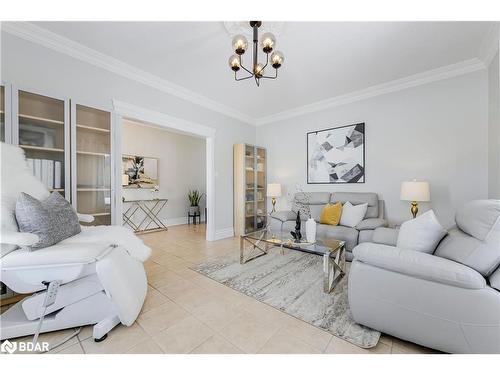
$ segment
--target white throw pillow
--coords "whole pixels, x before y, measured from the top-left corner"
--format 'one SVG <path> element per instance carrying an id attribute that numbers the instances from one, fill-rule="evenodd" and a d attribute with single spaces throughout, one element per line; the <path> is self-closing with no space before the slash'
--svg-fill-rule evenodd
<path id="1" fill-rule="evenodd" d="M 436 217 L 432 209 L 416 218 L 403 223 L 400 228 L 397 243 L 397 247 L 432 254 L 441 240 L 447 233 L 445 229 L 441 226 Z"/>
<path id="2" fill-rule="evenodd" d="M 343 206 L 339 225 L 355 228 L 353 227 L 357 226 L 364 218 L 368 207 L 368 203 L 366 203 L 354 206 L 348 200 Z"/>

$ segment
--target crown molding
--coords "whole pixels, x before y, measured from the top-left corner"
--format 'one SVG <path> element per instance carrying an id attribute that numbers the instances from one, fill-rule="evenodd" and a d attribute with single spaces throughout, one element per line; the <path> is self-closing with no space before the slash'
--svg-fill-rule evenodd
<path id="1" fill-rule="evenodd" d="M 489 66 L 499 50 L 499 36 L 500 30 L 499 25 L 500 24 L 496 23 L 490 27 L 488 31 L 481 44 L 479 52 L 479 59 L 487 66 Z"/>
<path id="2" fill-rule="evenodd" d="M 10 34 L 59 52 L 161 91 L 193 103 L 210 110 L 255 126 L 259 126 L 288 119 L 306 114 L 331 108 L 406 89 L 484 69 L 489 65 L 499 49 L 499 24 L 492 25 L 481 45 L 478 58 L 474 58 L 381 84 L 280 112 L 267 116 L 255 118 L 169 81 L 135 67 L 64 37 L 28 22 L 1 22 L 1 29 Z"/>
<path id="3" fill-rule="evenodd" d="M 256 119 L 256 125 L 259 126 L 323 110 L 363 100 L 385 94 L 400 91 L 405 89 L 422 85 L 469 73 L 486 68 L 485 64 L 477 58 L 468 60 L 431 70 L 373 86 L 347 94 L 334 97 L 267 116 Z"/>
<path id="4" fill-rule="evenodd" d="M 132 80 L 198 105 L 205 108 L 236 119 L 246 123 L 254 125 L 255 121 L 252 117 L 223 104 L 215 101 L 162 78 L 142 70 L 62 36 L 28 22 L 1 22 L 1 29 L 6 32 L 26 40 L 67 55 Z"/>

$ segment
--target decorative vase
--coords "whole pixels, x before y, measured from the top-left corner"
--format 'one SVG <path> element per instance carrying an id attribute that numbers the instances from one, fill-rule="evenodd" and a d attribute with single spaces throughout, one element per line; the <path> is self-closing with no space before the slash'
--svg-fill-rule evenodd
<path id="1" fill-rule="evenodd" d="M 192 215 L 199 215 L 200 211 L 200 210 L 199 206 L 190 206 L 189 210 L 189 214 Z"/>
<path id="2" fill-rule="evenodd" d="M 312 243 L 316 242 L 315 241 L 316 235 L 316 222 L 313 218 L 309 218 L 306 222 L 306 236 L 307 242 Z"/>

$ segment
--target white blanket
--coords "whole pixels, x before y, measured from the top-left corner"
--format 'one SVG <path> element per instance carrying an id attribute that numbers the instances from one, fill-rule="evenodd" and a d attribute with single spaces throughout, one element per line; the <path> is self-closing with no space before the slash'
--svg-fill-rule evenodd
<path id="1" fill-rule="evenodd" d="M 99 242 L 119 245 L 124 247 L 131 256 L 141 262 L 143 262 L 147 260 L 151 254 L 151 249 L 144 244 L 143 241 L 136 236 L 131 229 L 120 226 L 90 226 L 88 227 L 82 226 L 82 232 L 61 242 L 61 244 L 82 243 L 92 243 Z"/>

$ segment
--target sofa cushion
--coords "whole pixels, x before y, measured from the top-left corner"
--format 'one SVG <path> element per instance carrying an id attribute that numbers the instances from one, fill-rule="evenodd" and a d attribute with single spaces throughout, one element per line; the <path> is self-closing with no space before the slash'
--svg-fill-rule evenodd
<path id="1" fill-rule="evenodd" d="M 456 212 L 455 219 L 457 226 L 464 232 L 482 241 L 486 240 L 493 230 L 494 226 L 497 225 L 500 219 L 500 200 L 476 200 L 467 203 Z"/>
<path id="2" fill-rule="evenodd" d="M 468 266 L 479 272 L 484 276 L 490 275 L 500 264 L 500 200 L 476 200 L 465 204 L 462 208 L 457 211 L 456 218 L 457 225 L 460 230 L 454 230 L 451 236 L 444 241 L 438 248 L 435 255 L 450 259 Z"/>
<path id="3" fill-rule="evenodd" d="M 319 222 L 320 218 L 320 214 L 322 209 L 325 204 L 329 202 L 330 197 L 330 193 L 326 192 L 297 192 L 294 197 L 294 200 L 292 206 L 292 211 L 296 212 L 301 209 L 301 215 L 302 220 L 306 220 L 309 218 L 304 211 L 308 210 L 312 218 Z M 302 210 L 303 206 L 305 210 Z"/>
<path id="4" fill-rule="evenodd" d="M 330 203 L 327 203 L 323 208 L 321 212 L 320 219 L 320 223 L 322 224 L 333 225 L 335 226 L 339 224 L 340 219 L 342 211 L 342 203 L 338 202 L 334 204 Z"/>
<path id="5" fill-rule="evenodd" d="M 355 206 L 349 202 L 346 202 L 343 207 L 340 222 L 341 225 L 354 228 L 362 221 L 365 216 L 367 208 L 367 203 L 361 204 Z"/>
<path id="6" fill-rule="evenodd" d="M 500 267 L 499 267 L 490 275 L 489 280 L 490 286 L 495 289 L 499 291 L 500 291 Z"/>
<path id="7" fill-rule="evenodd" d="M 361 230 L 372 230 L 377 228 L 386 226 L 387 224 L 386 220 L 379 218 L 367 218 L 369 219 L 364 219 L 360 222 L 357 224 L 356 229 Z"/>
<path id="8" fill-rule="evenodd" d="M 432 209 L 416 218 L 403 223 L 400 228 L 397 243 L 397 247 L 432 254 L 441 240 L 447 233 L 438 221 Z"/>
<path id="9" fill-rule="evenodd" d="M 390 228 L 380 227 L 376 229 L 375 229 L 373 234 L 372 241 L 373 242 L 379 244 L 394 246 L 396 246 L 398 238 L 399 233 L 399 229 L 394 228 Z"/>
<path id="10" fill-rule="evenodd" d="M 498 242 L 496 251 L 494 246 L 469 235 L 457 228 L 449 231 L 449 235 L 444 238 L 439 245 L 434 255 L 454 261 L 468 266 L 479 272 L 484 276 L 488 276 L 496 269 L 500 262 L 500 252 Z"/>
<path id="11" fill-rule="evenodd" d="M 368 204 L 367 210 L 364 218 L 374 218 L 379 217 L 379 206 L 378 195 L 375 193 L 346 192 L 345 192 L 336 192 L 331 194 L 330 202 L 335 202 L 339 201 L 343 203 L 343 204 L 348 201 L 355 205 L 366 203 Z"/>
<path id="12" fill-rule="evenodd" d="M 352 250 L 356 246 L 358 239 L 358 232 L 356 229 L 338 225 L 339 226 L 334 226 L 323 224 L 317 224 L 317 230 L 316 235 L 318 239 L 325 238 L 330 238 L 345 241 L 346 243 L 346 250 Z"/>
<path id="13" fill-rule="evenodd" d="M 70 203 L 63 198 L 59 193 L 53 192 L 47 199 L 40 201 L 33 197 L 25 193 L 21 193 L 16 204 L 16 208 L 15 212 L 20 232 L 26 232 L 38 235 L 40 241 L 30 247 L 32 250 L 39 249 L 53 245 L 65 239 L 80 233 L 81 229 L 77 215 Z"/>
<path id="14" fill-rule="evenodd" d="M 472 269 L 461 264 L 437 257 L 430 254 L 403 249 L 396 247 L 371 243 L 361 243 L 353 251 L 355 260 L 381 268 L 413 277 L 468 289 L 481 289 L 485 287 L 486 283 L 484 278 L 477 272 Z"/>

